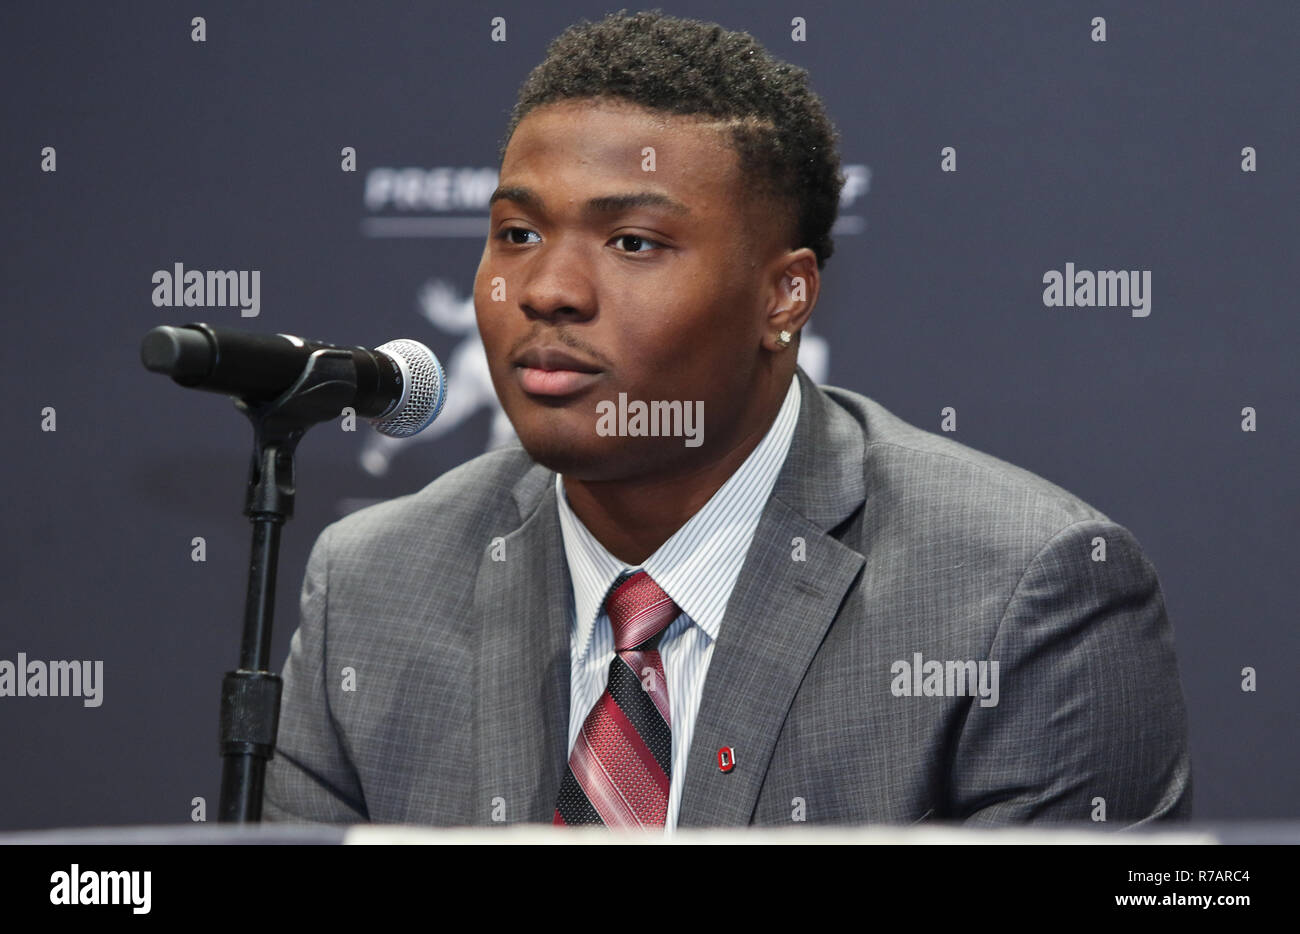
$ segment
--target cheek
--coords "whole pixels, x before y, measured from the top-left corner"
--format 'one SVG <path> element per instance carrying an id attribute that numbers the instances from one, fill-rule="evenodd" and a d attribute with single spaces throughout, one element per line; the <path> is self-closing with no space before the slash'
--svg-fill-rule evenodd
<path id="1" fill-rule="evenodd" d="M 489 351 L 489 361 L 492 357 L 491 350 L 499 339 L 503 332 L 505 303 L 493 301 L 491 277 L 485 268 L 481 268 L 479 277 L 475 280 L 474 295 L 475 319 L 482 342 Z"/>
<path id="2" fill-rule="evenodd" d="M 483 305 L 476 295 L 475 307 L 476 311 L 476 321 L 479 338 L 487 354 L 489 363 L 493 360 L 496 340 L 495 326 L 489 309 L 485 309 Z"/>
<path id="3" fill-rule="evenodd" d="M 692 283 L 671 295 L 665 293 L 655 308 L 655 313 L 644 316 L 649 323 L 641 337 L 642 344 L 659 347 L 677 359 L 680 365 L 695 369 L 716 365 L 732 358 L 736 349 L 746 342 L 752 329 L 750 310 L 754 299 L 720 279 L 725 273 L 715 272 L 707 279 Z"/>
<path id="4" fill-rule="evenodd" d="M 490 249 L 485 246 L 476 270 L 473 287 L 476 312 L 481 321 L 489 315 L 494 305 L 492 301 L 492 279 L 496 275 L 490 255 Z"/>
<path id="5" fill-rule="evenodd" d="M 476 269 L 474 281 L 474 290 L 476 298 L 482 294 L 483 290 L 483 286 L 490 278 L 490 258 L 489 249 L 486 245 L 480 256 L 480 261 Z"/>

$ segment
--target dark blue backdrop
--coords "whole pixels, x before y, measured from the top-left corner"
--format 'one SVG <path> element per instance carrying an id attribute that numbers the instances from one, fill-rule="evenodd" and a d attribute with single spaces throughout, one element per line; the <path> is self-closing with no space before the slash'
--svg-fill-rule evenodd
<path id="1" fill-rule="evenodd" d="M 102 660 L 102 705 L 67 697 L 0 697 L 0 829 L 188 820 L 199 796 L 214 817 L 219 770 L 215 739 L 220 673 L 234 666 L 249 544 L 241 503 L 251 434 L 225 398 L 184 391 L 139 366 L 138 341 L 154 324 L 199 321 L 371 346 L 400 335 L 426 341 L 451 368 L 452 401 L 435 434 L 392 447 L 332 424 L 315 429 L 300 448 L 297 514 L 285 533 L 274 665 L 285 657 L 308 548 L 322 527 L 358 505 L 410 491 L 503 438 L 473 328 L 470 288 L 484 238 L 498 142 L 518 85 L 566 24 L 607 12 L 598 4 L 283 3 L 209 3 L 193 9 L 170 3 L 7 3 L 0 7 L 2 253 L 4 486 L 0 658 Z M 849 184 L 803 362 L 820 380 L 866 393 L 907 419 L 936 432 L 944 406 L 958 410 L 956 439 L 1027 468 L 1073 491 L 1134 531 L 1161 574 L 1189 703 L 1198 819 L 1296 816 L 1300 763 L 1297 729 L 1296 523 L 1300 498 L 1296 355 L 1298 33 L 1300 5 L 1285 3 L 783 3 L 665 3 L 665 10 L 752 31 L 776 55 L 808 68 L 840 131 Z M 151 276 L 180 262 L 188 269 L 259 270 L 258 317 L 231 308 L 155 308 Z M 1151 271 L 1150 315 L 1113 307 L 1045 307 L 1043 274 L 1072 262 L 1078 269 Z M 493 15 L 506 18 L 506 42 L 490 41 Z M 341 170 L 343 147 L 356 147 L 357 171 Z M 792 41 L 793 16 L 806 19 L 807 41 Z M 957 171 L 943 172 L 942 149 L 954 147 Z M 1245 667 L 1257 671 L 1257 691 L 1241 690 Z M 1257 431 L 1242 431 L 1243 408 L 1257 412 Z M 194 15 L 205 17 L 205 41 L 192 39 Z M 193 561 L 193 538 L 203 537 L 207 560 Z"/>

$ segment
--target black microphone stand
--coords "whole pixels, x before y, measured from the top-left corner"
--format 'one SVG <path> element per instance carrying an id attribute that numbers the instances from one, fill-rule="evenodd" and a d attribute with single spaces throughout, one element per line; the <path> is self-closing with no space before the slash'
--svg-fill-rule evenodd
<path id="1" fill-rule="evenodd" d="M 219 739 L 223 763 L 218 820 L 222 822 L 259 822 L 261 818 L 266 763 L 275 752 L 282 682 L 279 676 L 267 670 L 270 654 L 281 524 L 292 516 L 295 491 L 294 456 L 297 444 L 310 426 L 335 418 L 357 393 L 357 369 L 349 351 L 342 349 L 314 351 L 296 383 L 273 401 L 253 404 L 238 398 L 234 404 L 253 422 L 254 443 L 244 511 L 254 525 L 239 668 L 225 674 L 222 685 Z"/>

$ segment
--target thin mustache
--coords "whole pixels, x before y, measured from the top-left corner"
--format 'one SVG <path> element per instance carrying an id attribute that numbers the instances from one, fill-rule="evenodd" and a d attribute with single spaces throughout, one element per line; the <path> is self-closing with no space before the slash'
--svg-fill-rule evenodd
<path id="1" fill-rule="evenodd" d="M 544 332 L 539 331 L 528 335 L 518 340 L 507 355 L 507 359 L 512 359 L 520 353 L 524 348 L 543 342 L 549 343 L 554 342 L 581 353 L 604 368 L 608 365 L 604 356 L 583 342 L 576 340 L 561 330 L 548 335 Z"/>

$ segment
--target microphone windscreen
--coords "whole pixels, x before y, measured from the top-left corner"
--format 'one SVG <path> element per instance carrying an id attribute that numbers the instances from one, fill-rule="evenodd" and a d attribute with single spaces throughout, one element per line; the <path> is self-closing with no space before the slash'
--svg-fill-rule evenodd
<path id="1" fill-rule="evenodd" d="M 446 397 L 446 377 L 442 365 L 429 348 L 420 342 L 408 339 L 397 339 L 375 348 L 376 352 L 385 354 L 394 360 L 402 372 L 404 383 L 403 396 L 395 410 L 382 418 L 372 421 L 376 430 L 391 437 L 402 438 L 412 436 L 427 427 L 440 413 Z"/>

